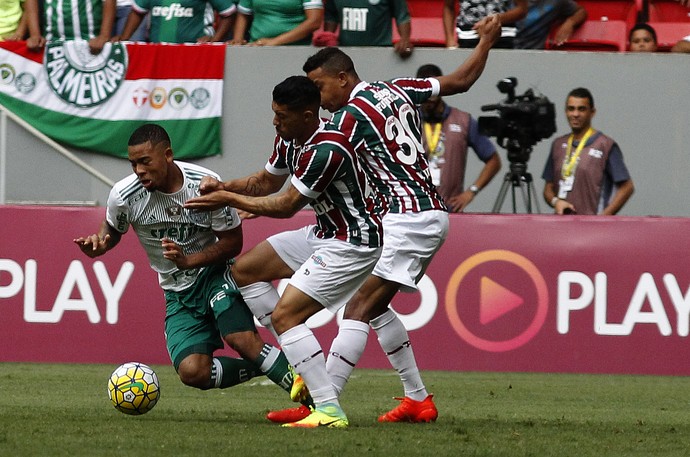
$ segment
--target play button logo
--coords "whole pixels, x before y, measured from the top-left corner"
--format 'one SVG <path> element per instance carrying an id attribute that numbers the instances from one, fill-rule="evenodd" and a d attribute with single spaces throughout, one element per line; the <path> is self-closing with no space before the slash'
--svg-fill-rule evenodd
<path id="1" fill-rule="evenodd" d="M 487 277 L 482 277 L 480 283 L 480 308 L 479 315 L 481 324 L 486 325 L 503 316 L 524 303 L 524 299 L 491 279 Z"/>
<path id="2" fill-rule="evenodd" d="M 445 305 L 450 324 L 458 335 L 469 344 L 479 349 L 492 352 L 503 352 L 513 350 L 527 343 L 537 334 L 545 322 L 548 308 L 548 292 L 545 281 L 537 267 L 527 258 L 511 251 L 503 250 L 490 250 L 475 254 L 463 262 L 452 274 L 447 286 Z M 459 317 L 457 295 L 462 286 L 464 291 L 478 289 L 478 294 L 464 293 L 463 297 L 476 296 L 474 300 L 461 304 L 465 307 L 462 314 L 465 321 Z M 477 278 L 477 273 L 487 271 L 494 272 L 502 269 L 505 281 L 503 285 L 489 275 L 484 274 Z M 526 295 L 531 297 L 528 304 L 525 299 Z M 523 277 L 529 280 L 523 281 Z"/>

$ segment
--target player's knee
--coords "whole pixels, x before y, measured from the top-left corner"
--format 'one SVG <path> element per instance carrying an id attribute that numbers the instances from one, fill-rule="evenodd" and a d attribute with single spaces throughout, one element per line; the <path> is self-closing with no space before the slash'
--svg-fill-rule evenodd
<path id="1" fill-rule="evenodd" d="M 345 307 L 343 314 L 344 319 L 361 321 L 368 324 L 371 320 L 383 313 L 387 308 L 387 302 L 381 311 L 376 301 L 365 295 L 360 292 L 357 292 Z"/>
<path id="2" fill-rule="evenodd" d="M 200 364 L 193 361 L 189 361 L 184 359 L 178 368 L 178 375 L 182 383 L 188 386 L 204 390 L 211 388 L 211 367 Z"/>
<path id="3" fill-rule="evenodd" d="M 286 312 L 282 309 L 277 308 L 271 315 L 271 322 L 273 327 L 277 334 L 281 334 L 293 327 L 292 323 L 291 325 L 290 314 Z"/>
<path id="4" fill-rule="evenodd" d="M 264 343 L 258 333 L 258 332 L 247 331 L 245 332 L 240 332 L 229 334 L 224 337 L 225 342 L 243 358 L 249 360 L 253 360 L 257 358 L 263 347 Z"/>

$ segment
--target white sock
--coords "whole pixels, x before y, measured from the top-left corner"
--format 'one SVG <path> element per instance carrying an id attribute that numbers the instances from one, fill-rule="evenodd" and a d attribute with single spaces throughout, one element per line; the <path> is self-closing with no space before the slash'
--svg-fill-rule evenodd
<path id="1" fill-rule="evenodd" d="M 393 368 L 398 372 L 403 385 L 405 396 L 409 397 L 417 401 L 422 401 L 429 395 L 422 381 L 416 362 L 407 331 L 398 316 L 389 308 L 385 313 L 370 322 L 371 327 L 376 331 L 379 343 L 387 356 Z"/>
<path id="2" fill-rule="evenodd" d="M 254 315 L 263 326 L 270 330 L 273 335 L 277 337 L 275 332 L 271 323 L 271 315 L 275 308 L 280 297 L 276 289 L 271 283 L 265 282 L 258 282 L 245 286 L 239 287 L 238 289 L 247 305 Z"/>
<path id="3" fill-rule="evenodd" d="M 345 319 L 340 324 L 337 336 L 333 341 L 331 347 L 326 363 L 327 370 L 338 396 L 342 391 L 364 350 L 367 342 L 369 330 L 369 325 L 357 320 Z"/>
<path id="4" fill-rule="evenodd" d="M 285 355 L 297 373 L 302 376 L 317 407 L 325 403 L 334 403 L 339 405 L 336 392 L 326 369 L 325 357 L 318 341 L 307 325 L 301 324 L 290 329 L 279 336 L 279 342 Z"/>

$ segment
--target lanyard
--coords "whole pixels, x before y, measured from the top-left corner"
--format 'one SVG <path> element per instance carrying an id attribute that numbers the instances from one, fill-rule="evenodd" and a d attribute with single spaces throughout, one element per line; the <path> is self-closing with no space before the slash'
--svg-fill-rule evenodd
<path id="1" fill-rule="evenodd" d="M 568 139 L 566 154 L 562 167 L 562 177 L 567 178 L 573 175 L 578 162 L 579 157 L 585 145 L 590 137 L 595 131 L 590 127 L 582 138 L 577 147 L 574 154 L 572 154 L 572 145 L 574 138 L 574 134 L 571 133 Z"/>
<path id="2" fill-rule="evenodd" d="M 430 157 L 434 157 L 436 155 L 436 151 L 441 134 L 442 124 L 441 122 L 435 123 L 432 132 L 432 127 L 430 123 L 424 121 L 424 131 L 426 140 L 428 147 Z"/>

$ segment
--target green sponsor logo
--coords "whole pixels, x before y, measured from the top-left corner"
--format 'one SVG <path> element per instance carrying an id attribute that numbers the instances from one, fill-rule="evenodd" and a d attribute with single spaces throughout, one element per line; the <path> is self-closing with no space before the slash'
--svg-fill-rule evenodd
<path id="1" fill-rule="evenodd" d="M 119 388 L 121 391 L 130 390 L 135 387 L 139 389 L 139 391 L 144 391 L 145 387 L 144 383 L 131 381 L 131 383 L 122 385 Z"/>
<path id="2" fill-rule="evenodd" d="M 89 49 L 88 42 L 83 40 L 61 41 L 49 43 L 46 47 L 44 63 L 51 89 L 62 99 L 69 104 L 79 107 L 86 108 L 98 105 L 109 99 L 118 89 L 124 79 L 127 67 L 128 59 L 125 46 L 120 43 L 107 43 L 99 55 L 92 55 Z"/>

